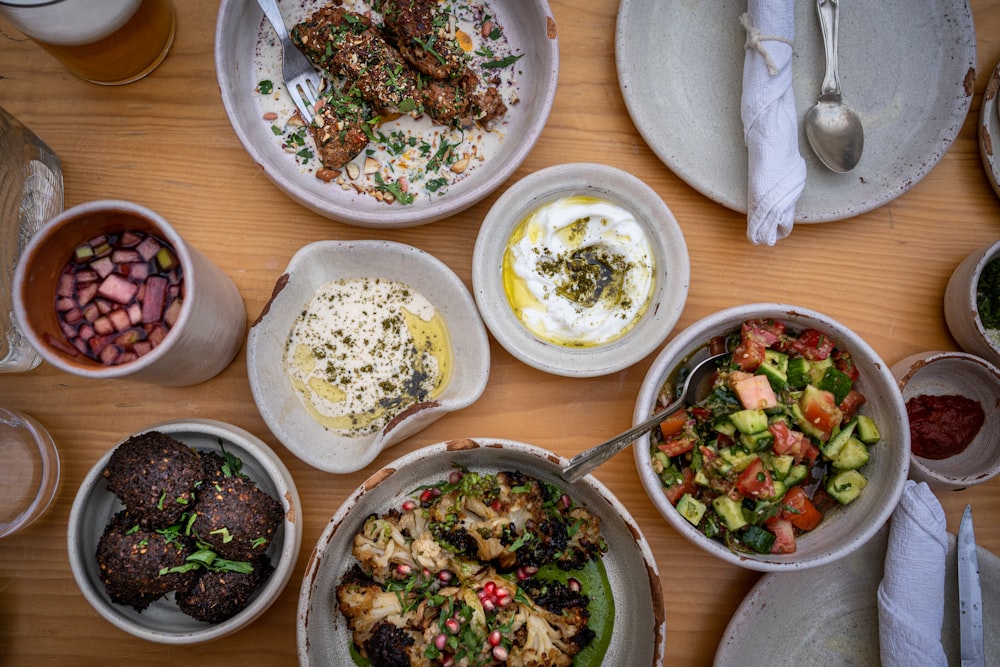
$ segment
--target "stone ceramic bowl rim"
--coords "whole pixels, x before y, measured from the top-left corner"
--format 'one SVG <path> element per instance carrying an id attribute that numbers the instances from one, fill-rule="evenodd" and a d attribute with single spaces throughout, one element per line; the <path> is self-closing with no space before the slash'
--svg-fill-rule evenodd
<path id="1" fill-rule="evenodd" d="M 703 318 L 685 329 L 666 345 L 653 362 L 641 384 L 633 416 L 633 423 L 644 421 L 650 415 L 664 381 L 677 366 L 716 335 L 735 330 L 744 320 L 764 318 L 778 319 L 797 329 L 813 327 L 830 335 L 841 349 L 849 350 L 861 372 L 860 389 L 868 399 L 868 411 L 875 417 L 882 436 L 881 441 L 870 449 L 872 458 L 863 471 L 871 482 L 857 500 L 828 516 L 818 528 L 800 537 L 796 553 L 784 555 L 735 554 L 724 545 L 703 535 L 678 513 L 666 498 L 661 481 L 652 469 L 648 434 L 633 443 L 634 460 L 642 483 L 656 509 L 678 532 L 692 543 L 726 562 L 756 571 L 793 571 L 827 564 L 846 556 L 867 542 L 890 516 L 901 495 L 908 471 L 910 444 L 905 409 L 899 389 L 886 364 L 860 336 L 838 321 L 811 309 L 780 303 L 757 303 L 730 307 Z"/>
<path id="2" fill-rule="evenodd" d="M 473 285 L 478 307 L 488 328 L 504 349 L 527 365 L 552 374 L 570 377 L 591 377 L 609 374 L 627 368 L 653 352 L 670 333 L 682 313 L 689 289 L 690 265 L 685 239 L 674 215 L 656 192 L 638 178 L 620 169 L 596 163 L 571 163 L 545 168 L 525 177 L 506 190 L 490 209 L 481 226 L 473 254 Z M 656 262 L 656 281 L 649 305 L 638 323 L 621 337 L 603 345 L 576 348 L 553 343 L 536 336 L 525 328 L 509 305 L 502 281 L 502 262 L 511 234 L 530 213 L 548 203 L 569 195 L 586 195 L 610 201 L 631 211 L 649 234 Z"/>
<path id="3" fill-rule="evenodd" d="M 626 507 L 593 475 L 568 485 L 559 474 L 567 460 L 539 447 L 511 440 L 479 437 L 446 441 L 418 449 L 395 460 L 365 480 L 337 510 L 317 541 L 302 581 L 297 616 L 297 639 L 299 659 L 302 665 L 348 664 L 347 648 L 350 636 L 344 620 L 336 610 L 332 589 L 351 562 L 350 549 L 353 536 L 367 516 L 398 506 L 416 487 L 445 479 L 455 464 L 480 473 L 515 469 L 562 488 L 602 518 L 602 533 L 612 548 L 603 558 L 617 606 L 613 634 L 627 639 L 611 641 L 604 664 L 659 666 L 664 659 L 667 630 L 664 601 L 658 568 L 646 538 Z"/>
<path id="4" fill-rule="evenodd" d="M 366 240 L 360 241 L 317 241 L 302 247 L 291 259 L 257 321 L 250 328 L 246 353 L 248 374 L 254 401 L 271 432 L 294 454 L 311 466 L 333 473 L 355 472 L 367 466 L 386 448 L 402 441 L 451 411 L 468 407 L 482 395 L 489 377 L 490 352 L 487 334 L 472 298 L 461 279 L 439 259 L 415 247 L 391 241 Z M 431 401 L 410 406 L 376 434 L 352 438 L 324 428 L 307 411 L 284 370 L 283 353 L 293 323 L 320 286 L 332 280 L 360 277 L 380 278 L 404 282 L 423 295 L 445 316 L 454 359 L 452 376 L 442 395 Z"/>
<path id="5" fill-rule="evenodd" d="M 556 94 L 559 66 L 559 51 L 555 23 L 547 0 L 493 0 L 491 4 L 512 35 L 525 45 L 521 68 L 532 75 L 520 80 L 519 103 L 510 108 L 511 125 L 507 129 L 508 138 L 500 153 L 453 187 L 447 195 L 404 206 L 382 204 L 372 197 L 343 190 L 335 183 L 324 183 L 311 174 L 301 173 L 297 165 L 281 149 L 251 96 L 256 85 L 254 59 L 257 30 L 264 16 L 257 4 L 236 0 L 223 0 L 218 15 L 215 40 L 215 68 L 223 104 L 235 132 L 253 161 L 275 185 L 294 200 L 317 214 L 355 226 L 373 228 L 399 228 L 420 225 L 453 215 L 477 203 L 506 181 L 526 159 L 546 124 Z M 514 20 L 513 7 L 533 15 Z"/>
<path id="6" fill-rule="evenodd" d="M 982 357 L 994 364 L 1000 364 L 1000 348 L 988 335 L 978 312 L 977 299 L 978 284 L 983 269 L 988 262 L 1000 256 L 1000 240 L 986 245 L 972 252 L 958 265 L 949 278 L 944 297 L 944 307 L 946 322 L 952 335 L 965 351 Z"/>
<path id="7" fill-rule="evenodd" d="M 98 613 L 121 630 L 141 639 L 162 644 L 189 645 L 211 641 L 231 634 L 247 626 L 264 613 L 280 595 L 293 574 L 301 546 L 302 532 L 299 527 L 302 516 L 300 500 L 293 478 L 279 457 L 260 439 L 239 427 L 213 419 L 187 418 L 163 421 L 142 429 L 134 434 L 155 430 L 165 433 L 196 449 L 220 451 L 218 440 L 223 441 L 226 450 L 243 460 L 243 472 L 282 503 L 284 519 L 269 553 L 275 569 L 268 581 L 257 591 L 249 606 L 228 620 L 214 625 L 198 621 L 180 612 L 171 599 L 161 598 L 140 614 L 130 607 L 112 603 L 101 581 L 95 556 L 97 543 L 108 521 L 123 506 L 108 489 L 102 473 L 118 443 L 104 454 L 87 473 L 73 502 L 68 523 L 67 538 L 71 571 L 85 598 Z"/>
<path id="8" fill-rule="evenodd" d="M 991 480 L 1000 473 L 1000 450 L 990 434 L 1000 433 L 1000 416 L 995 408 L 1000 404 L 1000 369 L 985 359 L 969 353 L 953 351 L 930 351 L 909 355 L 892 366 L 891 371 L 899 385 L 904 402 L 913 396 L 929 392 L 933 394 L 962 393 L 980 401 L 986 411 L 986 421 L 976 438 L 963 453 L 942 461 L 923 458 L 910 454 L 910 475 L 913 479 L 926 482 L 934 488 L 956 491 Z M 988 453 L 987 460 L 976 464 L 971 455 L 978 449 Z M 950 366 L 951 373 L 938 372 L 933 380 L 926 377 L 929 370 Z M 955 467 L 974 463 L 976 470 L 964 472 Z M 962 377 L 971 377 L 974 373 L 976 378 L 963 382 Z"/>

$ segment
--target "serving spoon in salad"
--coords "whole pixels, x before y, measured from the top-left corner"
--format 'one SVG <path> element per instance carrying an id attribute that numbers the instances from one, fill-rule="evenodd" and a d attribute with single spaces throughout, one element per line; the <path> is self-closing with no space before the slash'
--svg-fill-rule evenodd
<path id="1" fill-rule="evenodd" d="M 710 387 L 717 368 L 717 362 L 722 358 L 730 355 L 729 351 L 704 358 L 692 368 L 685 381 L 680 396 L 662 410 L 656 413 L 652 417 L 611 439 L 574 456 L 560 473 L 563 479 L 571 483 L 577 481 L 607 461 L 641 436 L 650 431 L 687 404 L 696 402 L 704 397 Z"/>

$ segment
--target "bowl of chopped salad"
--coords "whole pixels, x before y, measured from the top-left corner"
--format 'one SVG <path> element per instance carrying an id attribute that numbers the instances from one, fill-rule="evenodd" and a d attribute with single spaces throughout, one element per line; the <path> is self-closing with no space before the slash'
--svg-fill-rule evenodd
<path id="1" fill-rule="evenodd" d="M 636 424 L 667 404 L 677 395 L 690 359 L 703 350 L 723 354 L 713 383 L 705 396 L 681 410 L 633 446 L 638 473 L 649 496 L 664 518 L 688 540 L 729 563 L 759 571 L 783 571 L 815 567 L 841 559 L 867 542 L 888 519 L 901 494 L 909 466 L 910 436 L 903 397 L 886 364 L 861 337 L 834 319 L 815 311 L 778 303 L 757 303 L 725 309 L 699 321 L 671 340 L 654 361 L 641 386 L 633 418 Z"/>
<path id="2" fill-rule="evenodd" d="M 287 0 L 279 5 L 291 40 L 316 67 L 325 84 L 307 119 L 298 111 L 282 80 L 280 42 L 256 3 L 223 0 L 218 14 L 215 51 L 216 71 L 223 103 L 235 131 L 252 159 L 281 191 L 312 211 L 343 223 L 372 228 L 398 228 L 425 224 L 454 214 L 475 204 L 507 180 L 524 161 L 544 127 L 554 100 L 558 75 L 558 43 L 553 16 L 545 0 L 445 0 L 438 2 Z"/>
<path id="3" fill-rule="evenodd" d="M 570 485 L 561 479 L 561 458 L 534 445 L 506 440 L 477 438 L 452 440 L 413 451 L 372 475 L 338 508 L 313 550 L 300 592 L 297 622 L 298 651 L 301 665 L 402 664 L 475 665 L 660 665 L 665 657 L 666 625 L 659 572 L 645 538 L 626 508 L 592 475 Z"/>

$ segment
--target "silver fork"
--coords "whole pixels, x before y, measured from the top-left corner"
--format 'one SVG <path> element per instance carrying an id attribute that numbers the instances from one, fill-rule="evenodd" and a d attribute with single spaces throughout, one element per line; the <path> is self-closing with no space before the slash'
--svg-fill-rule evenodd
<path id="1" fill-rule="evenodd" d="M 280 40 L 282 49 L 282 72 L 286 89 L 306 122 L 312 122 L 316 102 L 322 87 L 322 79 L 313 65 L 291 41 L 282 16 L 275 0 L 256 0 Z"/>

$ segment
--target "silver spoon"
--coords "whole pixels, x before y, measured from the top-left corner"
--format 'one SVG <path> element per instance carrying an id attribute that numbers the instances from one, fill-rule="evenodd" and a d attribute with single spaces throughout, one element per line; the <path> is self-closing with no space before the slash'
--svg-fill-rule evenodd
<path id="1" fill-rule="evenodd" d="M 804 122 L 806 136 L 814 152 L 827 168 L 836 172 L 848 172 L 856 166 L 862 155 L 864 144 L 864 131 L 858 115 L 843 103 L 838 67 L 838 44 L 839 0 L 817 0 L 817 8 L 824 44 L 826 68 L 818 102 L 807 112 Z"/>
<path id="2" fill-rule="evenodd" d="M 728 356 L 728 352 L 708 357 L 699 363 L 692 369 L 685 382 L 679 398 L 644 422 L 605 442 L 574 456 L 562 470 L 561 475 L 568 482 L 575 482 L 604 463 L 629 445 L 636 439 L 654 428 L 687 404 L 696 402 L 701 396 L 703 386 L 712 379 L 717 368 L 716 362 L 722 357 Z"/>

